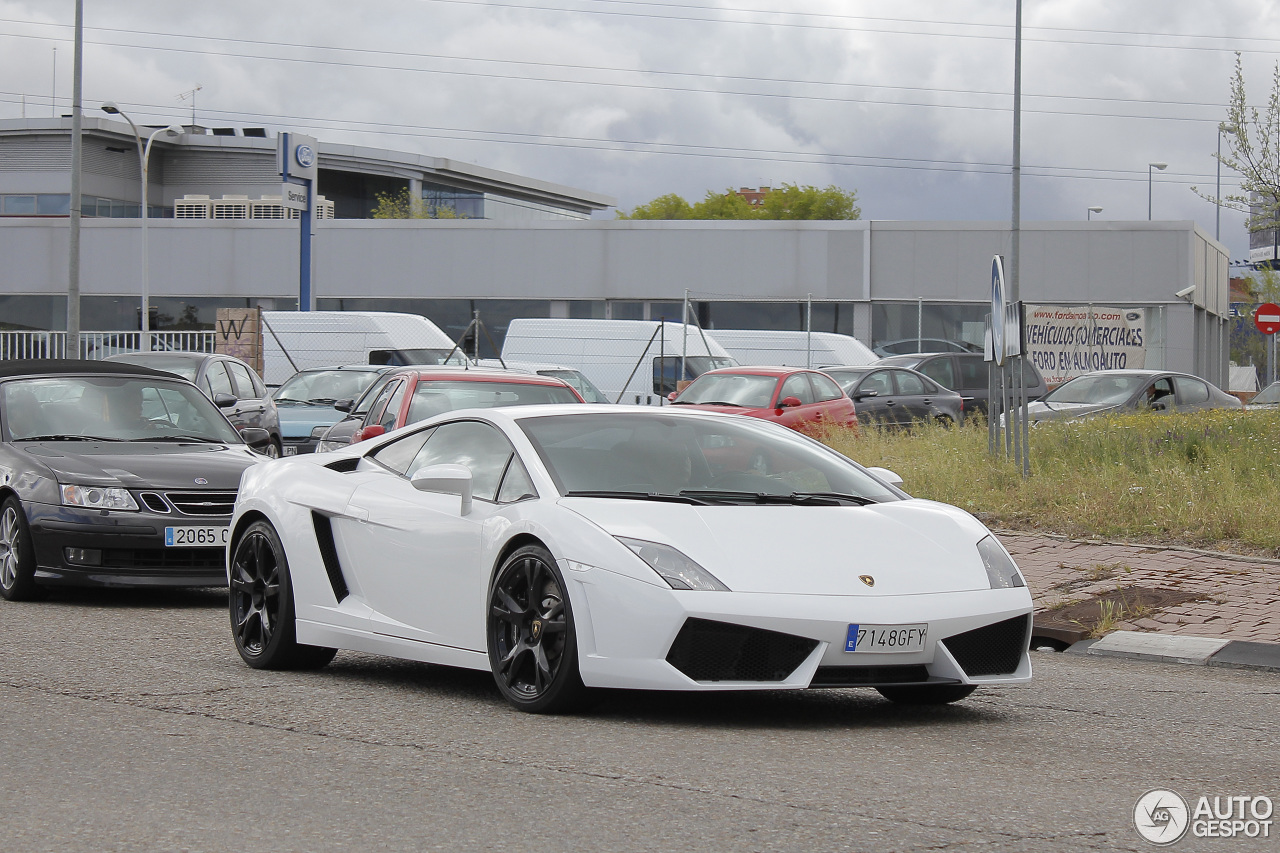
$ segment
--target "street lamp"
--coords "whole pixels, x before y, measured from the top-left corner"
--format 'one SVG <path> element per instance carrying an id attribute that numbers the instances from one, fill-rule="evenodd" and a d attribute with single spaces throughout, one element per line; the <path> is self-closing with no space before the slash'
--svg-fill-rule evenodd
<path id="1" fill-rule="evenodd" d="M 148 164 L 152 144 L 157 136 L 163 134 L 170 138 L 183 134 L 183 129 L 175 125 L 156 129 L 148 136 L 145 146 L 136 124 L 113 102 L 105 102 L 100 109 L 111 115 L 118 115 L 127 121 L 134 133 L 139 156 L 141 179 L 141 197 L 140 202 L 141 232 L 141 350 L 145 352 L 150 351 L 151 347 L 149 308 L 149 259 L 147 230 L 148 218 Z"/>
<path id="2" fill-rule="evenodd" d="M 1098 206 L 1092 206 L 1087 208 L 1087 221 L 1091 219 L 1091 215 L 1095 213 L 1101 213 L 1103 210 L 1103 208 Z"/>
<path id="3" fill-rule="evenodd" d="M 1149 163 L 1149 179 L 1148 218 L 1150 222 L 1152 218 L 1152 181 L 1153 169 L 1162 171 L 1166 169 L 1168 165 L 1167 163 Z"/>

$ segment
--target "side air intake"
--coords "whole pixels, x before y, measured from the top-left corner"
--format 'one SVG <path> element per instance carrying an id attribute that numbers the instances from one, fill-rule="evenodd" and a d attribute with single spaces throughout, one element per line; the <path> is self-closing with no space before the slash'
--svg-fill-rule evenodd
<path id="1" fill-rule="evenodd" d="M 312 510 L 312 519 L 318 545 L 327 576 L 337 601 L 341 603 L 350 593 L 342 572 L 333 535 L 330 518 Z"/>

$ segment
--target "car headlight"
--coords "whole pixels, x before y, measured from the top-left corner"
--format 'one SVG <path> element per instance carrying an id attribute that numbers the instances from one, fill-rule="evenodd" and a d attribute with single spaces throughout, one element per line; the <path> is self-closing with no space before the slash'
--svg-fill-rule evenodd
<path id="1" fill-rule="evenodd" d="M 136 511 L 140 508 L 129 492 L 122 488 L 108 488 L 70 484 L 63 484 L 60 489 L 62 505 L 95 509 Z"/>
<path id="2" fill-rule="evenodd" d="M 317 440 L 322 439 L 324 435 L 328 430 L 328 426 L 324 425 L 320 425 L 313 428 L 310 434 L 310 438 Z"/>
<path id="3" fill-rule="evenodd" d="M 977 548 L 982 560 L 992 589 L 1003 589 L 1025 587 L 1025 581 L 1011 558 L 994 536 L 988 535 L 977 543 Z"/>
<path id="4" fill-rule="evenodd" d="M 641 540 L 619 537 L 615 537 L 655 571 L 674 589 L 708 591 L 729 591 L 729 589 L 712 574 L 681 552 L 667 545 Z"/>

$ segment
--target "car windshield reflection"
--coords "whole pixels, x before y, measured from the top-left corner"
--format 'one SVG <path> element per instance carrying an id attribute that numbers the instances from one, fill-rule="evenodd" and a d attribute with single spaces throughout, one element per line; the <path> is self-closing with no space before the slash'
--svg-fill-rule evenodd
<path id="1" fill-rule="evenodd" d="M 1114 405 L 1122 403 L 1130 398 L 1148 381 L 1149 377 L 1130 375 L 1087 375 L 1071 380 L 1051 392 L 1042 399 L 1044 403 L 1053 403 Z"/>
<path id="2" fill-rule="evenodd" d="M 688 386 L 678 397 L 676 402 L 683 404 L 715 404 L 736 406 L 748 408 L 767 408 L 772 401 L 773 392 L 777 382 L 777 376 L 749 374 L 705 374 Z"/>

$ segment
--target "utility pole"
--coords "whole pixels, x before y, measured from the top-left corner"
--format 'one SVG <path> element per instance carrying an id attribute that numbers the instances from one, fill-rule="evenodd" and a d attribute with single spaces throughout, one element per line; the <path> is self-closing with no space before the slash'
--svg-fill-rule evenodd
<path id="1" fill-rule="evenodd" d="M 80 233 L 82 206 L 81 180 L 82 174 L 82 108 L 83 0 L 76 0 L 75 9 L 73 79 L 72 116 L 72 146 L 69 219 L 68 298 L 65 355 L 75 359 L 80 357 L 81 308 L 80 303 Z"/>

